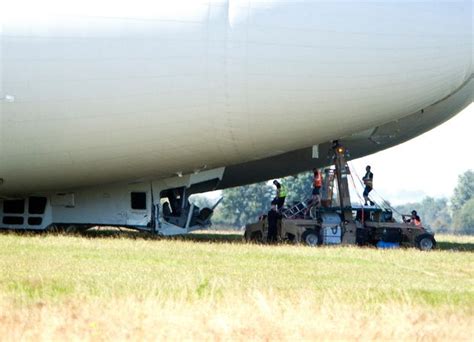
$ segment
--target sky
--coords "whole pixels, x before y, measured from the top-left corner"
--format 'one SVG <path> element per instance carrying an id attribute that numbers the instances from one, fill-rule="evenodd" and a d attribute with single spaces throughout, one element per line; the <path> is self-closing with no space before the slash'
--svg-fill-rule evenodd
<path id="1" fill-rule="evenodd" d="M 445 123 L 422 135 L 402 144 L 366 157 L 355 160 L 350 163 L 357 173 L 362 177 L 366 165 L 371 165 L 374 176 L 374 189 L 384 198 L 393 204 L 402 204 L 408 202 L 416 202 L 422 200 L 425 196 L 440 197 L 451 197 L 458 180 L 458 176 L 469 169 L 474 170 L 474 106 L 472 102 L 467 108 Z"/>

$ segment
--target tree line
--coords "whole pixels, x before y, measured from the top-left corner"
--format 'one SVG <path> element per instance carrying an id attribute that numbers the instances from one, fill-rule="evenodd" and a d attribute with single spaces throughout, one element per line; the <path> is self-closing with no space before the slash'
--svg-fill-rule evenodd
<path id="1" fill-rule="evenodd" d="M 474 173 L 471 169 L 459 176 L 457 185 L 451 198 L 439 198 L 427 197 L 419 202 L 408 203 L 394 207 L 397 212 L 409 214 L 414 208 L 421 217 L 423 224 L 436 232 L 467 234 L 474 234 Z M 259 216 L 269 211 L 270 203 L 275 195 L 275 188 L 268 181 L 223 190 L 223 200 L 216 210 L 212 220 L 215 225 L 220 225 L 236 227 L 241 227 L 248 223 L 255 222 Z M 309 198 L 311 194 L 313 177 L 312 172 L 306 172 L 295 176 L 286 177 L 282 180 L 288 190 L 287 205 Z M 203 196 L 197 196 L 194 201 L 199 207 L 210 206 L 209 200 Z"/>
<path id="2" fill-rule="evenodd" d="M 397 211 L 409 212 L 415 208 L 421 216 L 423 223 L 436 232 L 463 234 L 474 234 L 474 173 L 471 169 L 459 176 L 457 185 L 454 190 L 453 194 L 451 198 L 441 198 L 425 197 L 421 202 L 415 203 L 409 203 L 396 207 Z"/>

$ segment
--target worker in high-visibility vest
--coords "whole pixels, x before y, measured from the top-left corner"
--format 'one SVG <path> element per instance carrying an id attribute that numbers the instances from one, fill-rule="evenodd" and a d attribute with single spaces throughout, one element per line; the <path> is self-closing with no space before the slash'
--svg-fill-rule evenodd
<path id="1" fill-rule="evenodd" d="M 320 193 L 322 185 L 322 178 L 321 173 L 317 168 L 313 168 L 313 184 L 312 199 L 312 203 L 315 204 L 320 205 Z"/>
<path id="2" fill-rule="evenodd" d="M 373 174 L 371 171 L 371 166 L 367 165 L 366 168 L 366 173 L 362 180 L 363 180 L 365 187 L 363 194 L 364 199 L 365 203 L 364 205 L 366 206 L 368 205 L 368 201 L 372 207 L 375 203 L 369 199 L 369 193 L 372 191 L 373 187 Z"/>
<path id="3" fill-rule="evenodd" d="M 287 191 L 285 186 L 276 180 L 274 180 L 273 183 L 276 187 L 277 192 L 275 200 L 276 200 L 278 209 L 281 210 L 284 205 L 287 194 Z"/>
<path id="4" fill-rule="evenodd" d="M 411 217 L 407 222 L 411 223 L 413 225 L 417 226 L 421 226 L 421 220 L 419 216 L 418 215 L 416 210 L 413 210 L 411 213 Z"/>

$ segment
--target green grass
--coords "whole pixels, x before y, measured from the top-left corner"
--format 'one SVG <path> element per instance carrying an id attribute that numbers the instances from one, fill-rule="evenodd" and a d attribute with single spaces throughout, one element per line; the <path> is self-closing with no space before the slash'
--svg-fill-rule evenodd
<path id="1" fill-rule="evenodd" d="M 255 289 L 290 295 L 302 293 L 320 298 L 329 294 L 336 299 L 346 302 L 378 303 L 386 301 L 406 301 L 435 306 L 444 304 L 469 307 L 474 305 L 473 278 L 474 253 L 470 252 L 455 252 L 444 250 L 423 253 L 415 249 L 397 250 L 379 250 L 368 248 L 309 248 L 301 246 L 261 246 L 242 243 L 239 235 L 215 236 L 197 234 L 187 238 L 153 240 L 121 238 L 107 239 L 47 235 L 35 236 L 13 235 L 0 235 L 0 292 L 19 302 L 31 300 L 56 300 L 72 296 L 110 298 L 133 295 L 138 297 L 183 298 L 193 300 L 208 296 L 219 298 L 229 294 L 245 293 Z M 441 246 L 455 246 L 456 250 L 462 249 L 463 243 L 441 242 Z M 222 243 L 228 239 L 234 243 Z"/>
<path id="2" fill-rule="evenodd" d="M 415 308 L 432 313 L 459 312 L 467 320 L 472 322 L 474 315 L 474 238 L 438 237 L 440 250 L 421 252 L 415 249 L 385 250 L 343 247 L 311 248 L 291 245 L 267 246 L 243 243 L 240 235 L 200 234 L 176 239 L 158 239 L 128 232 L 119 235 L 108 232 L 93 232 L 85 236 L 6 234 L 0 234 L 0 305 L 15 310 L 30 309 L 39 303 L 59 308 L 77 302 L 86 304 L 133 300 L 139 302 L 173 303 L 192 306 L 207 303 L 239 306 L 241 302 L 260 294 L 271 301 L 300 304 L 307 298 L 312 303 L 333 303 L 337 305 L 353 307 L 369 313 L 391 306 Z"/>

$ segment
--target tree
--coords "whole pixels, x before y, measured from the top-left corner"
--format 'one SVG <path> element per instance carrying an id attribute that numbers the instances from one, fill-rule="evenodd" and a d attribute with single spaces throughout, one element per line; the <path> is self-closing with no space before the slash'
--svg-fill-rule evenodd
<path id="1" fill-rule="evenodd" d="M 276 188 L 267 181 L 254 184 L 224 190 L 222 194 L 224 198 L 222 202 L 217 208 L 216 212 L 213 217 L 213 222 L 217 224 L 225 224 L 239 227 L 248 223 L 255 221 L 259 216 L 268 212 L 270 205 L 276 194 Z M 287 187 L 288 196 L 286 200 L 286 205 L 290 205 L 294 202 L 303 201 L 311 196 L 312 184 L 312 172 L 306 172 L 298 175 L 285 177 L 280 181 Z"/>
<path id="2" fill-rule="evenodd" d="M 416 210 L 421 218 L 423 225 L 439 232 L 447 232 L 453 229 L 451 216 L 450 215 L 447 198 L 441 198 L 425 197 L 420 203 L 409 203 L 396 207 L 397 211 L 403 214 L 410 214 L 412 210 Z"/>
<path id="3" fill-rule="evenodd" d="M 214 204 L 215 201 L 212 200 L 204 195 L 198 195 L 192 195 L 189 200 L 192 203 L 196 206 L 200 208 L 211 208 Z"/>
<path id="4" fill-rule="evenodd" d="M 474 225 L 472 219 L 474 216 L 474 204 L 471 203 L 474 199 L 474 173 L 471 169 L 458 177 L 458 183 L 454 191 L 453 197 L 451 199 L 452 216 L 454 217 L 454 224 L 455 232 L 462 233 L 472 233 Z"/>
<path id="5" fill-rule="evenodd" d="M 474 198 L 469 199 L 457 213 L 455 220 L 455 225 L 457 229 L 457 232 L 461 233 L 474 234 Z"/>
<path id="6" fill-rule="evenodd" d="M 215 214 L 212 222 L 231 225 L 239 227 L 246 224 L 257 220 L 258 217 L 268 211 L 275 192 L 272 187 L 265 182 L 264 182 L 223 190 L 223 200 Z"/>
<path id="7" fill-rule="evenodd" d="M 463 205 L 467 202 L 472 198 L 474 198 L 474 173 L 472 170 L 468 170 L 463 174 L 459 176 L 458 180 L 458 184 L 454 190 L 454 194 L 451 199 L 451 203 L 452 209 L 454 213 L 462 209 Z"/>
<path id="8" fill-rule="evenodd" d="M 313 174 L 312 172 L 305 172 L 299 174 L 295 176 L 291 176 L 283 178 L 282 182 L 286 185 L 288 192 L 288 196 L 286 202 L 287 205 L 290 205 L 294 202 L 300 202 L 305 200 L 311 197 L 312 190 Z"/>

